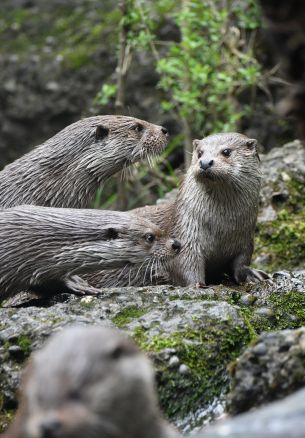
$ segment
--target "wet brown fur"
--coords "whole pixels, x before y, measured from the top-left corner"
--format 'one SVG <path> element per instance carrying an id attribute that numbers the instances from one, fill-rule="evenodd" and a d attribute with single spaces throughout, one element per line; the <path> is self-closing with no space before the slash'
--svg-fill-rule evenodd
<path id="1" fill-rule="evenodd" d="M 89 293 L 96 293 L 100 291 L 92 288 L 75 274 L 85 273 L 102 269 L 110 269 L 141 264 L 145 266 L 161 264 L 178 253 L 180 249 L 180 243 L 170 238 L 158 227 L 143 217 L 138 218 L 126 212 L 105 211 L 101 210 L 56 208 L 33 206 L 29 205 L 0 210 L 0 300 L 10 297 L 24 289 L 30 289 L 41 294 L 58 292 Z"/>
<path id="2" fill-rule="evenodd" d="M 194 151 L 191 165 L 180 188 L 176 199 L 172 202 L 140 208 L 133 211 L 134 214 L 149 218 L 166 232 L 171 234 L 181 241 L 182 249 L 176 259 L 168 262 L 165 271 L 148 273 L 134 266 L 128 274 L 119 270 L 93 274 L 89 281 L 95 285 L 116 286 L 148 284 L 152 282 L 159 283 L 171 283 L 177 285 L 202 285 L 221 281 L 225 272 L 237 283 L 248 281 L 258 281 L 268 277 L 266 273 L 249 268 L 253 249 L 253 240 L 258 208 L 261 175 L 256 147 L 256 141 L 238 133 L 214 134 L 201 140 L 194 140 Z M 214 162 L 206 171 L 201 168 L 200 161 L 207 163 Z M 231 155 L 227 157 L 222 154 L 225 149 L 231 149 Z"/>
<path id="3" fill-rule="evenodd" d="M 9 207 L 25 204 L 31 204 L 56 207 L 87 208 L 92 206 L 97 190 L 110 176 L 132 164 L 146 157 L 159 154 L 167 144 L 168 136 L 165 128 L 132 117 L 122 116 L 96 116 L 81 120 L 67 127 L 41 145 L 7 166 L 0 173 L 0 207 Z"/>

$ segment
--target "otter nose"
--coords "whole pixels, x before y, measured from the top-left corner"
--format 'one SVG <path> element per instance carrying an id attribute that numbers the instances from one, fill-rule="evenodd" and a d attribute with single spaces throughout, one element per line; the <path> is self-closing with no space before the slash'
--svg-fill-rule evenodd
<path id="1" fill-rule="evenodd" d="M 48 418 L 46 417 L 40 425 L 41 438 L 53 438 L 58 435 L 57 434 L 61 427 L 61 423 L 59 419 L 52 417 L 53 418 Z"/>
<path id="2" fill-rule="evenodd" d="M 177 253 L 179 253 L 181 248 L 181 243 L 177 240 L 175 239 L 172 244 L 172 249 Z"/>
<path id="3" fill-rule="evenodd" d="M 161 128 L 162 133 L 166 135 L 167 133 L 168 135 L 168 130 L 164 127 Z"/>
<path id="4" fill-rule="evenodd" d="M 206 170 L 212 166 L 214 162 L 214 160 L 205 160 L 207 161 L 200 160 L 200 167 L 202 170 Z"/>

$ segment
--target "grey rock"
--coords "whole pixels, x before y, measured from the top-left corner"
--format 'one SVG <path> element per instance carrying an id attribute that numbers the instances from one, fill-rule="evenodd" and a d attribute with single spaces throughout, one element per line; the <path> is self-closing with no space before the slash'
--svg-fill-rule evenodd
<path id="1" fill-rule="evenodd" d="M 117 325 L 125 330 L 138 341 L 139 345 L 148 352 L 155 364 L 162 406 L 171 405 L 170 417 L 177 421 L 193 410 L 209 403 L 209 386 L 214 398 L 213 382 L 207 380 L 207 376 L 200 375 L 196 367 L 201 368 L 203 360 L 210 361 L 216 371 L 215 378 L 228 386 L 228 375 L 226 367 L 232 358 L 235 343 L 238 352 L 243 344 L 239 336 L 247 335 L 247 327 L 237 307 L 225 301 L 209 301 L 201 300 L 202 292 L 191 288 L 174 288 L 161 287 L 109 289 L 103 290 L 104 294 L 98 297 L 84 297 L 64 296 L 64 302 L 56 303 L 56 299 L 49 303 L 36 300 L 26 303 L 30 307 L 13 308 L 9 307 L 0 309 L 1 322 L 0 341 L 0 392 L 3 402 L 2 409 L 7 410 L 16 408 L 16 392 L 24 359 L 33 351 L 41 347 L 49 335 L 71 324 L 105 324 L 110 326 Z M 235 340 L 230 342 L 230 351 L 225 351 L 221 361 L 216 365 L 219 354 L 219 348 L 227 348 L 226 332 L 230 336 L 235 336 Z M 202 398 L 201 390 L 207 383 L 206 399 Z M 219 337 L 216 341 L 212 335 L 216 329 Z M 183 403 L 179 400 L 183 393 Z"/>
<path id="2" fill-rule="evenodd" d="M 231 390 L 228 397 L 229 412 L 233 414 L 241 413 L 259 405 L 282 398 L 305 385 L 305 328 L 303 327 L 296 330 L 285 330 L 277 332 L 265 333 L 258 337 L 254 345 L 246 349 L 244 353 L 239 357 L 236 363 L 231 381 Z"/>
<path id="3" fill-rule="evenodd" d="M 240 415 L 232 419 L 217 422 L 214 426 L 204 429 L 193 437 L 200 438 L 258 438 L 305 438 L 305 390 L 303 389 L 284 399 L 246 414 Z"/>
<path id="4" fill-rule="evenodd" d="M 217 286 L 204 289 L 165 286 L 133 288 L 105 289 L 100 297 L 78 297 L 63 295 L 44 300 L 23 301 L 22 307 L 6 307 L 0 309 L 0 389 L 3 413 L 16 407 L 16 391 L 24 361 L 34 349 L 40 348 L 50 334 L 70 324 L 97 324 L 116 325 L 129 333 L 154 362 L 161 405 L 168 417 L 185 432 L 201 426 L 222 413 L 225 402 L 225 394 L 229 388 L 230 378 L 228 367 L 233 360 L 242 353 L 252 338 L 252 331 L 268 326 L 277 328 L 282 323 L 278 315 L 285 310 L 272 302 L 275 295 L 288 300 L 295 281 L 300 282 L 298 298 L 301 306 L 305 289 L 305 271 L 278 273 L 271 283 L 252 284 L 245 287 Z M 259 384 L 259 380 L 249 365 L 241 376 L 243 386 L 238 385 L 239 397 L 243 398 L 247 390 L 254 394 L 265 391 Z M 252 346 L 252 354 L 257 362 L 257 374 L 262 373 L 262 365 L 271 362 L 268 342 L 263 338 Z M 289 319 L 292 326 L 302 325 L 302 320 L 298 319 L 299 306 L 288 310 L 296 320 Z M 239 359 L 233 368 L 239 370 L 244 359 Z M 267 368 L 267 374 L 276 368 L 276 364 Z M 278 385 L 279 396 L 287 394 Z M 269 309 L 275 315 L 270 320 Z M 257 313 L 260 308 L 269 310 Z M 270 341 L 270 345 L 282 344 Z M 287 382 L 291 381 L 292 376 L 288 376 Z M 241 298 L 246 296 L 246 304 Z M 298 361 L 302 356 L 295 355 Z"/>
<path id="5" fill-rule="evenodd" d="M 275 195 L 282 194 L 281 202 L 285 203 L 289 198 L 289 185 L 292 181 L 292 177 L 301 184 L 305 184 L 305 148 L 299 140 L 294 141 L 286 144 L 282 147 L 274 148 L 267 154 L 261 156 L 261 163 L 263 179 L 263 183 L 261 191 L 261 202 L 263 209 L 261 215 L 258 217 L 263 221 L 272 220 L 275 215 L 272 205 L 280 200 L 276 200 Z"/>

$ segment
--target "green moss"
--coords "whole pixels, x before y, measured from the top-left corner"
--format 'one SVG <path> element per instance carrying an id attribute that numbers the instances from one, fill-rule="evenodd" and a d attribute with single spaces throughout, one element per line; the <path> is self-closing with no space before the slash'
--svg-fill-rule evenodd
<path id="1" fill-rule="evenodd" d="M 27 336 L 23 335 L 22 335 L 17 338 L 16 343 L 21 349 L 23 352 L 25 357 L 27 357 L 30 355 L 31 351 L 31 341 Z"/>
<path id="2" fill-rule="evenodd" d="M 14 412 L 12 411 L 2 411 L 0 408 L 0 433 L 2 433 L 6 430 L 8 426 L 11 422 L 13 418 L 14 414 Z"/>
<path id="3" fill-rule="evenodd" d="M 297 180 L 297 176 L 293 175 L 289 175 L 285 173 L 285 184 L 289 194 L 287 200 L 273 203 L 273 207 L 277 212 L 278 216 L 277 219 L 269 222 L 258 224 L 258 232 L 256 237 L 255 252 L 253 259 L 262 254 L 266 254 L 270 257 L 270 261 L 267 266 L 257 266 L 270 272 L 282 269 L 291 269 L 304 266 L 305 260 L 305 244 L 304 240 L 305 230 L 305 205 L 304 201 L 305 195 L 305 187 L 304 183 Z M 279 189 L 274 186 L 275 193 Z"/>
<path id="4" fill-rule="evenodd" d="M 284 294 L 274 293 L 270 294 L 270 302 L 273 304 L 275 313 L 276 325 L 277 329 L 298 328 L 305 325 L 305 294 L 300 292 L 295 291 L 291 291 Z"/>
<path id="5" fill-rule="evenodd" d="M 240 309 L 249 331 L 251 335 L 251 339 L 254 340 L 256 336 L 265 331 L 289 329 L 293 329 L 305 326 L 305 294 L 297 291 L 292 291 L 290 292 L 282 293 L 274 292 L 269 294 L 268 301 L 268 306 L 272 311 L 272 315 L 268 316 L 259 314 L 255 311 L 260 308 L 253 307 L 249 308 L 248 306 L 240 306 Z"/>
<path id="6" fill-rule="evenodd" d="M 272 271 L 280 269 L 292 269 L 303 264 L 305 261 L 305 245 L 304 241 L 305 229 L 305 215 L 289 215 L 286 211 L 282 211 L 279 215 L 278 219 L 270 222 L 259 225 L 259 234 L 256 240 L 256 255 L 263 253 L 270 254 L 270 260 L 269 269 Z"/>
<path id="7" fill-rule="evenodd" d="M 7 427 L 10 423 L 13 417 L 14 413 L 13 411 L 4 409 L 4 395 L 0 393 L 0 433 L 3 433 L 6 429 Z"/>
<path id="8" fill-rule="evenodd" d="M 292 269 L 296 267 L 301 267 L 305 262 L 305 244 L 304 240 L 305 230 L 305 207 L 304 202 L 305 186 L 300 184 L 295 181 L 289 181 L 290 190 L 289 199 L 285 206 L 278 208 L 278 216 L 276 220 L 264 223 L 258 225 L 258 233 L 256 237 L 255 251 L 254 258 L 262 254 L 268 254 L 271 258 L 267 268 L 270 272 L 280 269 Z"/>
<path id="9" fill-rule="evenodd" d="M 4 432 L 7 428 L 8 426 L 11 422 L 15 413 L 15 410 L 11 409 L 5 409 L 5 396 L 0 391 L 0 434 Z"/>
<path id="10" fill-rule="evenodd" d="M 147 313 L 147 309 L 142 309 L 138 307 L 134 306 L 132 306 L 126 308 L 120 312 L 114 317 L 112 318 L 112 322 L 117 326 L 121 328 L 125 327 L 128 323 L 130 323 L 133 319 L 138 318 L 142 316 L 146 313 Z"/>
<path id="11" fill-rule="evenodd" d="M 84 300 L 80 300 L 79 304 L 82 308 L 90 310 L 90 309 L 94 309 L 96 305 L 96 302 L 93 300 L 88 300 L 88 302 L 85 298 Z"/>
<path id="12" fill-rule="evenodd" d="M 240 354 L 241 348 L 251 339 L 247 329 L 240 326 L 234 326 L 231 321 L 218 322 L 216 326 L 212 321 L 208 329 L 181 331 L 169 335 L 163 334 L 148 339 L 146 331 L 138 329 L 133 336 L 141 348 L 156 357 L 155 364 L 159 396 L 161 406 L 168 418 L 173 419 L 184 417 L 187 413 L 192 412 L 210 402 L 215 396 L 219 396 L 228 386 L 228 375 L 226 371 L 227 365 Z M 170 368 L 160 352 L 168 347 L 175 350 L 181 364 L 185 364 L 190 371 L 186 374 L 180 374 L 178 367 Z"/>

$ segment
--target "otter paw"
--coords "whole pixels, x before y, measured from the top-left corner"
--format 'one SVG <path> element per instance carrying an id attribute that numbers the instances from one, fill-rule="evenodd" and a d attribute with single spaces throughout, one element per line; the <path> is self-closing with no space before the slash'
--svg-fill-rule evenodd
<path id="1" fill-rule="evenodd" d="M 72 275 L 74 276 L 68 277 L 65 280 L 65 284 L 68 289 L 73 293 L 77 295 L 98 295 L 102 293 L 100 289 L 92 287 L 87 281 L 76 275 Z"/>
<path id="2" fill-rule="evenodd" d="M 235 280 L 238 284 L 245 283 L 256 283 L 267 280 L 270 280 L 270 276 L 266 273 L 264 271 L 248 267 L 249 266 L 245 266 L 237 272 L 234 276 Z"/>
<path id="3" fill-rule="evenodd" d="M 199 289 L 200 288 L 208 288 L 208 287 L 205 283 L 201 282 L 197 282 L 195 285 L 195 288 Z"/>

